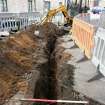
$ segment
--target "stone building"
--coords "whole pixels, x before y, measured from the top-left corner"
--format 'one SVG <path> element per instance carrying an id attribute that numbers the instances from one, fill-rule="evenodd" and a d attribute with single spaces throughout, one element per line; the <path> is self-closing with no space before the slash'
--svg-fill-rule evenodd
<path id="1" fill-rule="evenodd" d="M 33 12 L 38 11 L 39 13 L 39 10 L 42 14 L 43 12 L 43 3 L 44 5 L 43 0 L 0 0 L 0 12 L 13 13 L 20 13 L 29 12 Z"/>

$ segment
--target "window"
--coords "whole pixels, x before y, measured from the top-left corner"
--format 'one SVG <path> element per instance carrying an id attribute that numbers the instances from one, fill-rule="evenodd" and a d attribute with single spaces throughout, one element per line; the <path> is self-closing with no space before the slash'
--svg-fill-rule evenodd
<path id="1" fill-rule="evenodd" d="M 72 4 L 71 0 L 67 0 L 67 10 L 70 10 L 72 5 Z"/>
<path id="2" fill-rule="evenodd" d="M 50 1 L 44 1 L 44 9 L 48 9 L 49 11 L 50 7 Z"/>
<path id="3" fill-rule="evenodd" d="M 50 9 L 50 1 L 44 1 L 44 13 L 46 14 Z"/>
<path id="4" fill-rule="evenodd" d="M 8 10 L 7 4 L 7 0 L 0 0 L 1 10 L 1 12 L 7 12 Z"/>
<path id="5" fill-rule="evenodd" d="M 31 12 L 33 11 L 32 2 L 32 0 L 28 0 L 28 11 Z"/>
<path id="6" fill-rule="evenodd" d="M 62 5 L 62 2 L 59 2 L 59 5 Z"/>
<path id="7" fill-rule="evenodd" d="M 36 0 L 34 0 L 34 11 L 36 11 Z"/>
<path id="8" fill-rule="evenodd" d="M 68 2 L 65 0 L 65 4 Z"/>

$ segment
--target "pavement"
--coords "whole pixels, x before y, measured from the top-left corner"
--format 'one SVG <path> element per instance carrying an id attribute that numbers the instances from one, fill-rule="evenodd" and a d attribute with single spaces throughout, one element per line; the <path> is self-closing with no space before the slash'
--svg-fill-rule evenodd
<path id="1" fill-rule="evenodd" d="M 84 95 L 90 98 L 103 104 L 105 104 L 105 78 L 102 74 L 98 72 L 97 68 L 92 63 L 91 58 L 90 60 L 85 57 L 84 56 L 83 52 L 76 46 L 75 46 L 73 41 L 70 40 L 70 35 L 68 35 L 61 38 L 65 41 L 63 43 L 62 41 L 61 47 L 62 45 L 65 49 L 65 52 L 67 52 L 73 55 L 72 60 L 71 59 L 67 62 L 70 64 L 71 64 L 75 65 L 76 69 L 75 70 L 75 74 L 74 79 L 75 77 L 75 82 L 74 89 Z"/>

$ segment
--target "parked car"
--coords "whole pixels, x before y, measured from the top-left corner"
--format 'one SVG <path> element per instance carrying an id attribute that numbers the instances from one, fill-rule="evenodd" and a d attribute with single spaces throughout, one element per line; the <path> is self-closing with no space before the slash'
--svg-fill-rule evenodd
<path id="1" fill-rule="evenodd" d="M 91 12 L 94 14 L 99 14 L 103 12 L 105 12 L 105 8 L 103 7 L 93 7 L 90 9 L 90 13 Z"/>

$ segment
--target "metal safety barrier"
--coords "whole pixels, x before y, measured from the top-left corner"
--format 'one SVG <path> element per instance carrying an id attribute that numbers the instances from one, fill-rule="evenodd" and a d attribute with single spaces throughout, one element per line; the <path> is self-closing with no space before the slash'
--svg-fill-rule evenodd
<path id="1" fill-rule="evenodd" d="M 93 42 L 93 38 L 96 28 L 97 27 L 93 27 L 95 26 L 89 23 L 90 20 L 88 19 L 90 18 L 82 19 L 86 17 L 86 15 L 83 17 L 82 18 L 80 14 L 79 16 L 75 17 L 73 21 L 72 36 L 72 38 L 74 41 L 85 54 L 88 58 L 91 58 L 92 54 L 93 45 L 94 43 Z M 88 14 L 87 15 L 88 17 Z"/>
<path id="2" fill-rule="evenodd" d="M 34 22 L 35 23 L 36 22 L 40 22 L 40 17 L 41 17 L 39 12 L 32 12 L 30 13 L 0 13 L 0 31 L 8 31 L 16 29 L 21 29 L 26 27 L 30 25 Z"/>
<path id="3" fill-rule="evenodd" d="M 105 29 L 101 28 L 99 28 L 94 38 L 95 38 L 95 45 L 92 59 L 93 64 L 97 67 L 99 67 L 100 72 L 105 75 Z"/>

